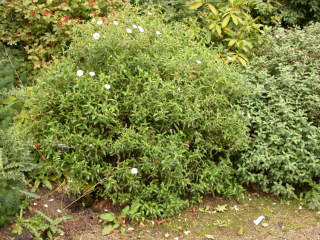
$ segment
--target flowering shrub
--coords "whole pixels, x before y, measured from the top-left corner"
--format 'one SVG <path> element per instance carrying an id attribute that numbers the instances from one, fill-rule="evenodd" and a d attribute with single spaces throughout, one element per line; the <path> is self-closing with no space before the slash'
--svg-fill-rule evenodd
<path id="1" fill-rule="evenodd" d="M 316 23 L 302 30 L 289 31 L 282 29 L 277 30 L 274 39 L 260 50 L 260 55 L 255 58 L 245 72 L 251 85 L 250 89 L 252 93 L 242 100 L 241 103 L 246 113 L 251 118 L 252 136 L 251 145 L 242 156 L 237 168 L 243 182 L 247 182 L 259 184 L 263 191 L 290 197 L 298 197 L 297 193 L 301 191 L 301 196 L 310 208 L 320 208 L 320 119 L 320 60 L 319 56 L 320 48 L 318 41 L 320 30 L 320 24 Z"/>
<path id="2" fill-rule="evenodd" d="M 111 198 L 116 203 L 129 206 L 133 205 L 136 211 L 128 217 L 135 219 L 164 217 L 175 214 L 192 203 L 200 200 L 204 194 L 213 193 L 220 194 L 226 197 L 240 197 L 243 189 L 235 182 L 231 159 L 245 146 L 247 137 L 246 122 L 234 104 L 244 90 L 241 78 L 235 70 L 215 61 L 216 54 L 197 42 L 189 39 L 195 32 L 182 24 L 165 25 L 156 13 L 134 17 L 135 12 L 126 10 L 113 21 L 101 25 L 91 24 L 84 25 L 76 29 L 74 41 L 63 60 L 54 62 L 40 79 L 27 103 L 30 107 L 29 115 L 22 124 L 22 129 L 32 136 L 38 152 L 38 161 L 41 166 L 34 174 L 52 179 L 67 179 L 69 190 L 73 192 L 82 193 L 95 187 L 96 196 Z"/>
<path id="3" fill-rule="evenodd" d="M 71 36 L 71 29 L 76 25 L 80 23 L 84 20 L 88 20 L 94 18 L 105 20 L 104 16 L 115 8 L 119 7 L 121 3 L 126 1 L 116 0 L 74 0 L 70 1 L 54 0 L 47 1 L 43 0 L 5 0 L 0 2 L 0 40 L 7 42 L 20 44 L 25 47 L 30 59 L 34 64 L 34 68 L 38 68 L 44 64 L 54 56 L 60 54 L 64 46 L 69 43 Z"/>

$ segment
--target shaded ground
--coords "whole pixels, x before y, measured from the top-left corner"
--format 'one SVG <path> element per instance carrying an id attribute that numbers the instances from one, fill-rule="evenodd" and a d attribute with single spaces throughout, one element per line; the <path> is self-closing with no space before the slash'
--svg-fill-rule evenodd
<path id="1" fill-rule="evenodd" d="M 297 202 L 280 200 L 266 196 L 260 196 L 257 194 L 251 194 L 245 199 L 240 202 L 232 201 L 227 201 L 221 198 L 206 198 L 203 204 L 198 205 L 186 210 L 178 216 L 160 221 L 146 221 L 139 223 L 126 223 L 124 226 L 127 232 L 123 233 L 118 232 L 105 236 L 101 235 L 101 225 L 98 215 L 107 211 L 117 212 L 117 209 L 105 201 L 93 204 L 89 209 L 78 202 L 71 204 L 74 200 L 56 191 L 48 193 L 43 190 L 41 193 L 41 198 L 33 202 L 29 212 L 26 216 L 32 215 L 35 210 L 40 210 L 53 218 L 60 217 L 64 215 L 72 216 L 72 219 L 68 220 L 63 224 L 65 232 L 63 236 L 57 236 L 62 240 L 93 240 L 116 239 L 155 239 L 192 240 L 211 239 L 222 240 L 226 239 L 263 240 L 300 240 L 305 239 L 316 240 L 320 240 L 320 212 L 307 210 L 300 207 Z M 34 238 L 28 234 L 24 234 L 17 236 L 10 233 L 12 225 L 8 225 L 6 228 L 0 229 L 0 239 L 3 240 L 30 240 Z M 252 222 L 260 216 L 266 217 L 258 226 Z M 64 208 L 70 204 L 69 208 Z"/>

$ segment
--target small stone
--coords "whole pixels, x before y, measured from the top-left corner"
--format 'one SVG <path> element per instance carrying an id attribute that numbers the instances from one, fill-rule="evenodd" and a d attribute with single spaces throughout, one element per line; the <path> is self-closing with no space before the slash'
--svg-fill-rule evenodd
<path id="1" fill-rule="evenodd" d="M 212 235 L 207 234 L 204 236 L 208 239 L 214 239 L 214 236 Z"/>

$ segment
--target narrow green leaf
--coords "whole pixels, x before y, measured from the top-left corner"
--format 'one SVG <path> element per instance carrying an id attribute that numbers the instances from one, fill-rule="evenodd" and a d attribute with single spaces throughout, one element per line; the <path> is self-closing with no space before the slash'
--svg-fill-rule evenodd
<path id="1" fill-rule="evenodd" d="M 222 22 L 222 28 L 225 28 L 229 23 L 230 19 L 230 15 L 227 15 Z"/>

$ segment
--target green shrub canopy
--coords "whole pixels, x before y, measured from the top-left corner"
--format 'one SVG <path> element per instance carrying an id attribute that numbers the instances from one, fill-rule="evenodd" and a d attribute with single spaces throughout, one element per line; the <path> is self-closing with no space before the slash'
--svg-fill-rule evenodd
<path id="1" fill-rule="evenodd" d="M 194 31 L 181 24 L 165 25 L 156 13 L 133 17 L 134 10 L 128 10 L 121 13 L 114 22 L 98 25 L 93 23 L 82 26 L 76 30 L 74 41 L 65 58 L 54 63 L 39 80 L 28 103 L 30 107 L 29 118 L 23 126 L 39 147 L 39 162 L 42 167 L 36 174 L 54 179 L 68 179 L 71 192 L 83 192 L 99 182 L 95 192 L 98 196 L 111 198 L 114 203 L 139 206 L 139 211 L 130 217 L 134 219 L 165 217 L 175 214 L 194 201 L 199 201 L 204 194 L 217 193 L 227 197 L 240 197 L 243 189 L 235 182 L 231 159 L 246 145 L 247 138 L 246 121 L 234 103 L 244 92 L 242 77 L 232 68 L 215 62 L 215 53 L 193 40 Z"/>
<path id="2" fill-rule="evenodd" d="M 244 153 L 238 163 L 237 170 L 243 182 L 250 182 L 259 184 L 265 192 L 284 195 L 290 197 L 298 197 L 296 193 L 301 192 L 301 196 L 311 208 L 320 208 L 320 202 L 320 101 L 320 61 L 319 56 L 320 48 L 318 41 L 320 34 L 320 23 L 308 26 L 304 29 L 291 31 L 280 29 L 275 33 L 275 37 L 260 53 L 252 62 L 251 66 L 247 68 L 245 73 L 247 77 L 251 94 L 241 100 L 241 104 L 245 112 L 251 116 L 252 130 L 252 141 L 249 147 Z"/>

